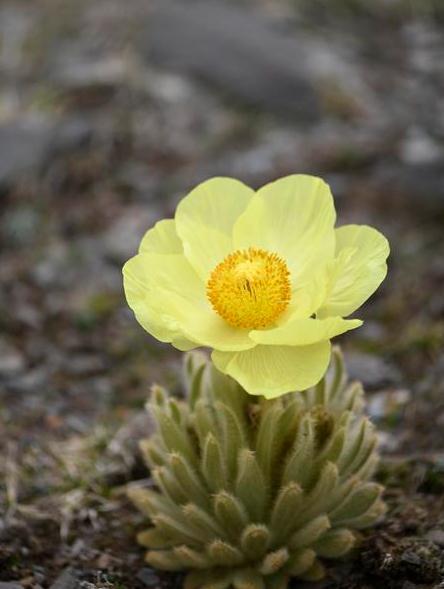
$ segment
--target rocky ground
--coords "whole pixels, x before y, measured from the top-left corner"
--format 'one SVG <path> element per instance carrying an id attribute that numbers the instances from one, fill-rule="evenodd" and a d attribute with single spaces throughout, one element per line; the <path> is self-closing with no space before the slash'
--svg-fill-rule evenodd
<path id="1" fill-rule="evenodd" d="M 295 0 L 205 1 L 80 0 L 70 3 L 59 0 L 3 0 L 0 7 L 0 589 L 67 589 L 180 587 L 181 579 L 148 569 L 133 536 L 143 522 L 125 498 L 124 484 L 147 476 L 137 452 L 137 440 L 150 432 L 143 406 L 153 380 L 180 392 L 180 354 L 143 334 L 128 310 L 122 294 L 121 264 L 134 253 L 141 235 L 156 219 L 172 215 L 178 199 L 199 181 L 216 174 L 233 175 L 255 186 L 281 175 L 301 171 L 320 174 L 330 182 L 337 200 L 340 222 L 372 223 L 389 236 L 392 247 L 389 279 L 361 314 L 366 326 L 342 339 L 350 372 L 366 384 L 370 413 L 380 428 L 383 458 L 378 478 L 387 485 L 388 517 L 377 530 L 367 533 L 352 559 L 330 568 L 330 577 L 316 588 L 411 589 L 444 587 L 444 147 L 444 28 L 438 3 L 376 2 L 369 11 L 358 1 L 337 0 L 328 11 L 320 0 L 309 4 Z"/>

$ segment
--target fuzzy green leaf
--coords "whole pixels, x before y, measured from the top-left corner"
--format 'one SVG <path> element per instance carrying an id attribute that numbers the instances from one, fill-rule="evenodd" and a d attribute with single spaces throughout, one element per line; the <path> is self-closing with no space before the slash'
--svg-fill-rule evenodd
<path id="1" fill-rule="evenodd" d="M 158 407 L 155 407 L 154 412 L 162 439 L 169 452 L 178 452 L 186 458 L 191 464 L 196 465 L 197 463 L 197 455 L 194 447 L 186 430 L 183 428 L 173 419 Z"/>
<path id="2" fill-rule="evenodd" d="M 326 446 L 322 451 L 317 459 L 318 462 L 323 461 L 329 461 L 335 463 L 337 462 L 344 449 L 345 441 L 347 433 L 345 427 L 339 427 L 331 436 L 329 441 Z"/>
<path id="3" fill-rule="evenodd" d="M 158 385 L 152 385 L 150 393 L 150 399 L 148 405 L 151 405 L 155 407 L 161 408 L 165 408 L 167 404 L 169 396 L 165 388 Z"/>
<path id="4" fill-rule="evenodd" d="M 326 500 L 324 511 L 329 514 L 343 505 L 349 498 L 353 493 L 357 487 L 360 483 L 359 479 L 355 477 L 346 480 L 337 485 L 331 492 L 329 496 Z"/>
<path id="5" fill-rule="evenodd" d="M 226 567 L 234 567 L 243 563 L 244 557 L 242 553 L 239 549 L 227 542 L 219 539 L 216 539 L 208 545 L 208 553 L 212 561 L 216 565 Z"/>
<path id="6" fill-rule="evenodd" d="M 170 415 L 173 420 L 179 425 L 185 424 L 185 410 L 183 409 L 183 405 L 179 405 L 178 401 L 175 399 L 169 399 L 168 404 Z"/>
<path id="7" fill-rule="evenodd" d="M 379 499 L 383 489 L 381 486 L 375 483 L 366 483 L 356 488 L 349 498 L 337 509 L 330 514 L 331 519 L 336 524 L 340 526 L 342 522 L 356 518 L 366 513 Z"/>
<path id="8" fill-rule="evenodd" d="M 373 474 L 374 465 L 374 461 L 377 456 L 375 452 L 378 440 L 372 428 L 371 433 L 365 443 L 361 447 L 360 451 L 356 456 L 353 462 L 347 470 L 341 476 L 346 479 L 346 472 L 348 476 L 357 476 L 362 479 L 367 478 Z"/>
<path id="9" fill-rule="evenodd" d="M 374 444 L 373 444 L 359 469 L 355 472 L 354 476 L 359 478 L 362 480 L 367 480 L 372 477 L 376 469 L 379 462 L 379 456 L 376 451 L 377 447 L 377 440 L 375 440 Z"/>
<path id="10" fill-rule="evenodd" d="M 127 490 L 127 494 L 129 498 L 141 512 L 145 514 L 150 518 L 160 512 L 169 514 L 175 516 L 178 512 L 176 505 L 169 500 L 169 499 L 150 489 L 146 489 L 135 486 L 129 486 Z"/>
<path id="11" fill-rule="evenodd" d="M 267 527 L 262 524 L 251 524 L 246 527 L 241 536 L 241 548 L 248 557 L 257 559 L 262 557 L 265 553 L 269 545 L 270 539 L 270 533 Z"/>
<path id="12" fill-rule="evenodd" d="M 323 513 L 330 499 L 331 493 L 334 492 L 338 482 L 338 469 L 333 463 L 327 462 L 323 467 L 312 489 L 306 495 L 304 499 L 304 508 L 301 512 L 295 516 L 295 523 L 301 525 L 307 522 L 318 513 Z"/>
<path id="13" fill-rule="evenodd" d="M 223 434 L 223 446 L 226 464 L 227 475 L 229 481 L 234 481 L 236 477 L 237 469 L 238 453 L 240 448 L 245 447 L 246 443 L 246 438 L 242 425 L 235 412 L 229 406 L 217 401 L 216 406 L 219 421 L 220 421 Z"/>
<path id="14" fill-rule="evenodd" d="M 201 544 L 201 534 L 192 529 L 189 525 L 180 518 L 174 518 L 162 513 L 152 518 L 153 523 L 162 535 L 170 538 L 173 545 L 179 545 L 186 544 L 193 547 L 199 547 Z"/>
<path id="15" fill-rule="evenodd" d="M 283 412 L 281 420 L 281 424 L 282 433 L 284 436 L 285 444 L 293 442 L 297 431 L 301 415 L 304 410 L 304 404 L 305 396 L 299 395 L 288 400 L 284 403 L 282 396 L 277 400 L 281 400 L 283 408 Z"/>
<path id="16" fill-rule="evenodd" d="M 312 476 L 312 471 L 311 467 L 313 463 L 313 458 L 315 443 L 315 435 L 313 419 L 307 414 L 301 419 L 294 443 L 293 448 L 285 467 L 282 482 L 285 485 L 290 482 L 297 482 L 304 488 L 308 483 Z"/>
<path id="17" fill-rule="evenodd" d="M 202 472 L 205 478 L 207 485 L 211 491 L 216 492 L 227 487 L 227 479 L 225 469 L 226 466 L 224 461 L 221 447 L 213 434 L 209 433 L 207 437 L 204 445 L 201 463 Z"/>
<path id="18" fill-rule="evenodd" d="M 344 478 L 352 474 L 359 469 L 359 468 L 368 456 L 368 455 L 372 453 L 375 441 L 374 429 L 372 424 L 366 419 L 364 419 L 361 424 L 358 434 L 355 439 L 355 443 L 351 443 L 347 454 L 341 457 L 339 462 L 341 469 L 341 476 Z"/>
<path id="19" fill-rule="evenodd" d="M 167 548 L 171 546 L 171 541 L 167 536 L 163 534 L 157 529 L 153 527 L 147 530 L 140 532 L 137 536 L 137 540 L 139 544 L 147 548 L 154 549 L 160 549 Z"/>
<path id="20" fill-rule="evenodd" d="M 159 436 L 153 436 L 149 439 L 144 439 L 139 442 L 139 447 L 141 451 L 143 458 L 145 462 L 149 468 L 153 468 L 157 466 L 163 466 L 167 459 L 167 454 L 161 446 Z"/>
<path id="21" fill-rule="evenodd" d="M 310 569 L 313 565 L 316 557 L 316 553 L 310 548 L 296 550 L 292 555 L 289 560 L 287 567 L 288 572 L 293 576 L 298 576 L 304 573 Z"/>
<path id="22" fill-rule="evenodd" d="M 182 455 L 176 453 L 170 454 L 170 466 L 173 474 L 190 501 L 197 503 L 202 506 L 207 507 L 209 503 L 209 494 L 196 472 Z"/>
<path id="23" fill-rule="evenodd" d="M 163 467 L 152 470 L 152 476 L 162 493 L 166 496 L 173 502 L 179 505 L 186 503 L 189 500 L 187 495 L 184 491 L 182 487 L 169 468 Z"/>
<path id="24" fill-rule="evenodd" d="M 197 401 L 202 397 L 203 381 L 206 367 L 207 367 L 206 357 L 202 353 L 196 352 L 191 352 L 185 360 L 185 379 L 187 386 L 187 396 L 189 400 L 190 409 L 193 410 Z"/>
<path id="25" fill-rule="evenodd" d="M 184 589 L 227 589 L 231 587 L 232 579 L 232 572 L 222 572 L 219 570 L 207 570 L 205 571 L 195 571 L 191 572 L 186 576 L 184 584 Z"/>
<path id="26" fill-rule="evenodd" d="M 358 422 L 349 421 L 345 447 L 338 461 L 338 466 L 341 470 L 341 473 L 352 463 L 362 444 L 365 436 L 367 426 L 366 424 L 366 420 L 361 420 Z"/>
<path id="27" fill-rule="evenodd" d="M 284 411 L 276 404 L 270 407 L 262 418 L 258 430 L 256 442 L 256 454 L 258 462 L 263 472 L 266 481 L 269 486 L 273 483 L 271 479 L 273 469 L 276 465 L 276 459 L 281 448 L 285 440 L 284 432 L 281 428 L 281 419 Z"/>
<path id="28" fill-rule="evenodd" d="M 368 511 L 359 516 L 349 520 L 344 520 L 340 525 L 346 525 L 353 529 L 357 529 L 358 530 L 363 529 L 375 524 L 378 520 L 386 511 L 386 505 L 382 501 L 378 500 L 372 505 Z"/>
<path id="29" fill-rule="evenodd" d="M 209 373 L 212 396 L 212 402 L 215 403 L 220 402 L 232 408 L 243 428 L 246 425 L 244 412 L 245 407 L 249 400 L 249 396 L 240 386 L 235 380 L 228 377 L 215 368 L 211 363 Z"/>
<path id="30" fill-rule="evenodd" d="M 288 584 L 289 579 L 287 574 L 283 573 L 277 573 L 277 574 L 270 576 L 266 578 L 266 589 L 286 589 Z"/>
<path id="31" fill-rule="evenodd" d="M 319 540 L 314 544 L 313 548 L 319 556 L 327 558 L 337 558 L 342 556 L 351 550 L 355 542 L 355 536 L 349 529 L 336 529 L 328 532 Z"/>
<path id="32" fill-rule="evenodd" d="M 345 368 L 342 354 L 338 348 L 334 347 L 332 350 L 332 355 L 329 373 L 328 377 L 329 401 L 335 400 L 343 388 L 346 382 Z"/>
<path id="33" fill-rule="evenodd" d="M 245 508 L 235 496 L 225 491 L 222 491 L 215 495 L 213 502 L 215 515 L 218 521 L 229 534 L 230 532 L 236 540 L 248 522 L 248 515 Z"/>
<path id="34" fill-rule="evenodd" d="M 364 390 L 362 384 L 359 382 L 354 382 L 347 387 L 345 394 L 347 395 L 348 401 L 346 408 L 355 414 L 362 413 L 364 405 Z"/>
<path id="35" fill-rule="evenodd" d="M 193 416 L 193 424 L 199 440 L 200 445 L 202 448 L 208 435 L 210 432 L 219 440 L 221 436 L 220 428 L 216 418 L 214 407 L 205 400 L 199 400 L 196 404 Z"/>
<path id="36" fill-rule="evenodd" d="M 265 589 L 265 585 L 264 580 L 261 574 L 254 570 L 250 569 L 244 569 L 240 571 L 235 573 L 233 579 L 233 585 L 235 589 Z"/>
<path id="37" fill-rule="evenodd" d="M 178 571 L 182 569 L 182 564 L 173 551 L 165 551 L 159 550 L 157 551 L 150 551 L 146 554 L 145 559 L 148 564 L 152 566 L 161 570 L 172 571 Z"/>
<path id="38" fill-rule="evenodd" d="M 293 525 L 294 514 L 296 514 L 301 510 L 303 503 L 303 492 L 300 486 L 294 482 L 290 482 L 280 490 L 272 510 L 270 520 L 270 528 L 272 532 L 274 545 L 284 540 L 289 531 Z"/>
<path id="39" fill-rule="evenodd" d="M 264 515 L 267 501 L 267 490 L 264 477 L 260 469 L 253 451 L 244 449 L 239 452 L 238 474 L 235 485 L 236 495 L 245 507 L 253 522 L 261 522 Z"/>
<path id="40" fill-rule="evenodd" d="M 289 559 L 289 554 L 288 549 L 284 547 L 272 552 L 267 554 L 259 567 L 259 571 L 264 575 L 271 575 L 281 570 Z"/>
<path id="41" fill-rule="evenodd" d="M 314 388 L 315 404 L 322 406 L 327 406 L 328 402 L 329 392 L 325 379 L 322 379 Z"/>
<path id="42" fill-rule="evenodd" d="M 321 515 L 313 519 L 293 533 L 288 543 L 291 550 L 293 550 L 311 545 L 319 539 L 331 526 L 328 516 L 324 515 Z"/>
<path id="43" fill-rule="evenodd" d="M 223 529 L 209 512 L 193 504 L 187 504 L 182 509 L 185 518 L 192 528 L 197 531 L 200 535 L 202 542 L 207 542 L 216 537 L 224 537 L 225 535 Z"/>
<path id="44" fill-rule="evenodd" d="M 314 582 L 322 580 L 325 576 L 325 569 L 321 562 L 316 559 L 312 566 L 307 571 L 300 575 L 301 579 Z"/>
<path id="45" fill-rule="evenodd" d="M 212 564 L 211 560 L 205 553 L 201 551 L 195 550 L 186 545 L 182 545 L 172 549 L 175 555 L 182 565 L 184 567 L 190 569 L 206 569 L 211 568 Z"/>

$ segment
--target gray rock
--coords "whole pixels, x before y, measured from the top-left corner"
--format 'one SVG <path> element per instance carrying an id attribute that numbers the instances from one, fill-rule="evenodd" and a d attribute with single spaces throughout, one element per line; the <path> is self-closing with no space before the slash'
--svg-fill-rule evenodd
<path id="1" fill-rule="evenodd" d="M 7 381 L 7 389 L 13 393 L 22 394 L 38 393 L 48 385 L 50 375 L 48 369 L 45 365 L 41 365 L 18 376 Z"/>
<path id="2" fill-rule="evenodd" d="M 416 583 L 413 583 L 409 581 L 405 581 L 402 586 L 402 589 L 417 589 L 417 587 L 418 587 Z"/>
<path id="3" fill-rule="evenodd" d="M 39 170 L 50 155 L 55 125 L 46 119 L 33 118 L 23 118 L 19 121 L 9 122 L 0 127 L 0 186 L 8 185 L 14 181 L 23 174 L 33 173 Z"/>
<path id="4" fill-rule="evenodd" d="M 374 419 L 378 421 L 392 417 L 400 416 L 405 407 L 407 406 L 411 399 L 411 394 L 409 390 L 400 388 L 391 389 L 379 391 L 369 396 L 367 405 L 369 415 Z"/>
<path id="5" fill-rule="evenodd" d="M 160 586 L 160 580 L 158 576 L 153 569 L 148 567 L 144 567 L 137 572 L 136 578 L 146 587 L 153 589 Z"/>
<path id="6" fill-rule="evenodd" d="M 152 212 L 146 207 L 136 205 L 128 208 L 125 212 L 107 231 L 104 236 L 104 244 L 106 257 L 116 263 L 121 264 L 137 253 L 138 247 L 141 239 L 147 230 L 151 228 L 157 219 L 153 218 Z"/>
<path id="7" fill-rule="evenodd" d="M 444 548 L 444 530 L 436 528 L 431 530 L 426 534 L 426 538 L 443 548 Z"/>
<path id="8" fill-rule="evenodd" d="M 444 156 L 443 148 L 429 135 L 422 129 L 418 127 L 412 127 L 407 133 L 401 145 L 401 151 L 400 155 L 403 162 L 413 165 L 418 164 L 426 164 L 438 161 Z"/>
<path id="9" fill-rule="evenodd" d="M 66 373 L 72 376 L 82 376 L 95 374 L 103 372 L 106 368 L 106 364 L 103 358 L 97 354 L 91 354 L 75 354 L 66 359 L 64 369 Z"/>
<path id="10" fill-rule="evenodd" d="M 23 176 L 41 173 L 47 164 L 54 156 L 63 154 L 85 146 L 92 136 L 92 127 L 88 120 L 77 116 L 70 118 L 58 120 L 52 120 L 42 117 L 28 116 L 16 121 L 10 121 L 0 126 L 0 187 L 9 186 Z"/>
<path id="11" fill-rule="evenodd" d="M 346 355 L 346 366 L 351 379 L 355 379 L 361 381 L 364 387 L 368 390 L 375 390 L 380 388 L 398 383 L 402 379 L 398 369 L 380 357 L 369 354 L 358 352 L 353 352 Z"/>
<path id="12" fill-rule="evenodd" d="M 128 81 L 128 63 L 122 55 L 99 55 L 76 41 L 65 41 L 50 58 L 50 79 L 54 83 L 68 91 L 77 90 L 112 90 Z"/>
<path id="13" fill-rule="evenodd" d="M 14 246 L 23 246 L 34 242 L 39 228 L 39 224 L 41 219 L 38 210 L 34 207 L 25 204 L 5 211 L 0 222 L 0 229 L 3 239 L 7 242 L 9 247 Z"/>
<path id="14" fill-rule="evenodd" d="M 23 587 L 21 584 L 14 582 L 0 582 L 0 589 L 23 589 Z"/>
<path id="15" fill-rule="evenodd" d="M 0 378 L 6 378 L 15 376 L 23 372 L 25 365 L 25 361 L 23 355 L 15 348 L 6 342 L 0 340 Z"/>
<path id="16" fill-rule="evenodd" d="M 7 80 L 6 74 L 11 74 L 18 78 L 29 63 L 29 58 L 25 49 L 26 40 L 31 30 L 35 30 L 35 26 L 38 18 L 36 11 L 37 7 L 34 5 L 21 6 L 15 3 L 3 2 L 0 6 L 0 37 L 2 40 L 1 61 L 2 73 L 2 79 Z"/>
<path id="17" fill-rule="evenodd" d="M 131 191 L 132 196 L 136 197 L 142 201 L 150 203 L 150 206 L 158 197 L 158 188 L 157 190 L 158 180 L 148 170 L 146 166 L 140 163 L 132 162 L 127 162 L 121 169 L 118 176 L 119 186 L 126 191 Z"/>
<path id="18" fill-rule="evenodd" d="M 76 572 L 73 568 L 69 567 L 63 571 L 52 585 L 51 585 L 50 589 L 78 589 L 80 585 L 80 581 Z"/>
<path id="19" fill-rule="evenodd" d="M 401 561 L 413 567 L 417 567 L 421 566 L 422 560 L 420 556 L 416 553 L 410 550 L 407 550 L 401 554 Z"/>
<path id="20" fill-rule="evenodd" d="M 93 135 L 93 128 L 92 123 L 88 118 L 80 116 L 74 116 L 61 121 L 57 128 L 53 139 L 52 148 L 52 152 L 55 154 L 61 154 L 85 147 L 90 143 Z"/>
<path id="21" fill-rule="evenodd" d="M 152 7 L 149 20 L 149 28 L 144 33 L 142 44 L 148 59 L 154 64 L 184 72 L 213 85 L 230 97 L 271 112 L 295 117 L 304 121 L 316 119 L 318 115 L 317 101 L 305 67 L 304 48 L 295 37 L 275 28 L 256 13 L 240 7 L 204 0 L 191 1 L 185 3 L 177 0 L 157 0 Z"/>
<path id="22" fill-rule="evenodd" d="M 383 164 L 376 171 L 372 183 L 376 192 L 382 195 L 390 195 L 391 202 L 399 202 L 405 210 L 411 208 L 420 215 L 441 214 L 444 210 L 444 158 L 432 162 L 408 164 Z"/>

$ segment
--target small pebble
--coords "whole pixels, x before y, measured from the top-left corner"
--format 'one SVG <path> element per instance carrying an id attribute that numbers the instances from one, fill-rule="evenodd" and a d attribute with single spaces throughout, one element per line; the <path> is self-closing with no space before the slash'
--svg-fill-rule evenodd
<path id="1" fill-rule="evenodd" d="M 154 589 L 155 588 L 160 587 L 160 580 L 154 570 L 148 567 L 143 567 L 145 568 L 140 569 L 136 575 L 137 579 L 143 583 L 145 587 Z"/>
<path id="2" fill-rule="evenodd" d="M 353 352 L 346 355 L 346 365 L 349 375 L 352 380 L 357 380 L 361 381 L 365 389 L 370 390 L 376 390 L 391 385 L 397 384 L 401 378 L 399 371 L 396 367 L 385 360 L 381 357 L 361 352 Z"/>
<path id="3" fill-rule="evenodd" d="M 62 572 L 56 580 L 51 586 L 50 589 L 77 589 L 78 585 L 78 577 L 76 572 L 73 568 L 69 567 Z"/>
<path id="4" fill-rule="evenodd" d="M 428 539 L 439 546 L 444 548 L 444 530 L 436 528 L 431 530 L 426 534 L 426 538 Z"/>
<path id="5" fill-rule="evenodd" d="M 422 561 L 420 557 L 415 553 L 411 551 L 405 551 L 401 556 L 401 561 L 406 563 L 415 567 L 419 567 L 420 566 Z"/>

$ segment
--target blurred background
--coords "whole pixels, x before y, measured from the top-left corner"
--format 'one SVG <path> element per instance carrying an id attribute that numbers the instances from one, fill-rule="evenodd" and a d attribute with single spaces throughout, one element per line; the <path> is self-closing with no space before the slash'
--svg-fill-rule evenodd
<path id="1" fill-rule="evenodd" d="M 144 334 L 127 307 L 122 290 L 121 265 L 134 254 L 141 236 L 157 219 L 173 216 L 177 202 L 192 186 L 213 175 L 235 176 L 254 187 L 286 174 L 301 172 L 319 174 L 331 184 L 339 213 L 339 223 L 372 223 L 390 238 L 392 250 L 388 280 L 358 316 L 365 319 L 364 327 L 340 339 L 351 375 L 362 380 L 368 391 L 369 411 L 379 428 L 384 456 L 378 478 L 388 486 L 389 516 L 379 529 L 367 535 L 353 561 L 333 568 L 324 588 L 386 588 L 443 587 L 444 574 L 444 236 L 444 5 L 442 0 L 133 0 L 1 0 L 0 15 L 0 587 L 69 589 L 181 587 L 180 577 L 163 575 L 146 567 L 134 537 L 141 518 L 126 501 L 123 486 L 127 481 L 148 476 L 137 455 L 137 439 L 150 433 L 150 423 L 142 410 L 152 382 L 159 382 L 180 394 L 180 353 Z"/>

